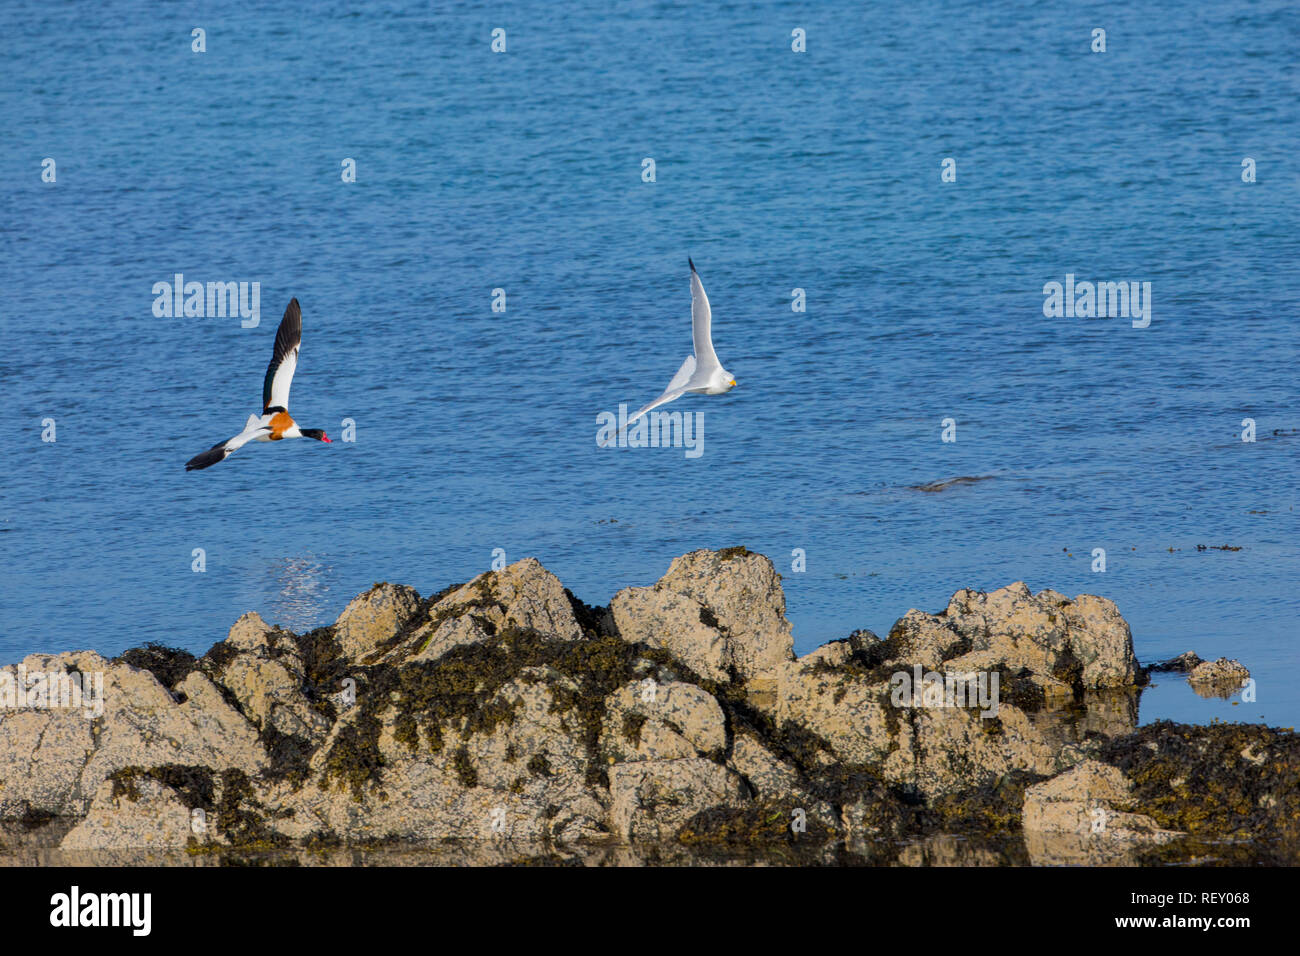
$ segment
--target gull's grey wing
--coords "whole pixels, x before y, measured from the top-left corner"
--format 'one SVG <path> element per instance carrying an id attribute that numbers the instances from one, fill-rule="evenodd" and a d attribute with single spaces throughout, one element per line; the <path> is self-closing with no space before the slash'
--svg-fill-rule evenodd
<path id="1" fill-rule="evenodd" d="M 692 327 L 693 341 L 698 373 L 704 377 L 720 366 L 711 341 L 711 311 L 708 299 L 692 261 L 688 258 L 691 270 L 692 312 Z"/>
<path id="2" fill-rule="evenodd" d="M 624 430 L 650 411 L 662 405 L 675 400 L 688 391 L 684 386 L 672 390 L 666 391 L 655 399 L 640 409 L 630 417 L 625 425 Z"/>
<path id="3" fill-rule="evenodd" d="M 695 374 L 697 365 L 695 356 L 691 355 L 686 357 L 682 365 L 665 389 L 665 394 L 680 388 L 685 388 Z"/>

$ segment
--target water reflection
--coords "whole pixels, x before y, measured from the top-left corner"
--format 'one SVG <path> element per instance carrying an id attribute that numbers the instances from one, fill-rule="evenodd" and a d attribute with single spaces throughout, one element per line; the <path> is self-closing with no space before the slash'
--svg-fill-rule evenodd
<path id="1" fill-rule="evenodd" d="M 107 850 L 61 850 L 57 844 L 72 822 L 56 821 L 33 830 L 16 824 L 0 824 L 0 836 L 5 838 L 0 867 L 67 866 L 164 866 L 187 867 L 242 866 L 288 867 L 409 866 L 510 866 L 517 865 L 613 867 L 696 866 L 888 866 L 919 867 L 954 866 L 1081 866 L 1257 865 L 1294 866 L 1300 860 L 1295 847 L 1238 841 L 1211 841 L 1183 838 L 1156 847 L 1067 834 L 1019 832 L 1002 835 L 939 833 L 911 841 L 834 841 L 796 846 L 785 840 L 756 846 L 698 849 L 676 843 L 648 844 L 592 843 L 569 846 L 501 840 L 449 840 L 427 845 L 229 850 L 192 853 L 183 848 L 127 848 Z"/>
<path id="2" fill-rule="evenodd" d="M 334 567 L 315 555 L 309 554 L 283 558 L 272 566 L 272 577 L 278 590 L 268 603 L 272 618 L 276 623 L 293 631 L 301 633 L 329 623 L 326 610 L 329 605 L 330 581 L 335 573 Z"/>

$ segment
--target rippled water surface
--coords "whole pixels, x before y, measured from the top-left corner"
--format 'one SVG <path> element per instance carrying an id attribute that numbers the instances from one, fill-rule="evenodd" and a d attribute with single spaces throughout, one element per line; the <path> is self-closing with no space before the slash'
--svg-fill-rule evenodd
<path id="1" fill-rule="evenodd" d="M 510 560 L 533 554 L 590 604 L 659 577 L 675 554 L 742 543 L 777 560 L 800 653 L 860 626 L 883 632 L 911 606 L 938 611 L 955 589 L 1011 583 L 1111 596 L 1129 620 L 1144 662 L 1186 651 L 1241 658 L 1258 679 L 1256 702 L 1203 701 L 1169 676 L 1144 697 L 1142 718 L 1297 720 L 1297 367 L 1300 15 L 1289 3 L 1157 4 L 1142 10 L 980 3 L 706 5 L 688 14 L 663 3 L 546 5 L 410 13 L 390 5 L 261 5 L 257 11 L 7 2 L 1 11 L 0 444 L 0 663 L 37 651 L 92 647 L 109 654 L 151 640 L 204 650 L 246 609 L 299 630 L 331 621 L 352 595 L 385 578 L 431 592 L 485 570 L 496 547 Z M 690 349 L 687 254 L 696 260 L 713 304 L 715 347 L 741 385 L 723 398 L 684 398 L 674 410 L 703 412 L 705 450 L 597 448 L 597 413 L 654 397 Z M 250 447 L 209 471 L 185 473 L 186 459 L 237 430 L 256 405 L 278 318 L 291 295 L 302 301 L 305 337 L 291 411 L 337 441 Z M 198 281 L 260 281 L 261 325 L 245 330 L 236 318 L 155 318 L 151 287 L 178 272 Z M 1042 286 L 1066 277 L 1152 283 L 1152 320 L 1044 318 Z M 912 487 L 959 476 L 990 476 L 936 493 Z M 1088 51 L 1095 26 L 1108 29 L 1107 53 Z M 940 183 L 942 158 L 956 158 L 958 182 Z M 490 30 L 507 29 L 507 53 L 490 52 Z M 790 52 L 792 28 L 807 30 L 808 53 Z M 207 53 L 191 53 L 192 27 L 207 29 Z M 1258 182 L 1241 182 L 1242 157 L 1257 161 Z M 356 160 L 357 183 L 340 182 L 343 159 Z M 56 159 L 57 182 L 41 182 L 43 158 Z M 1258 442 L 1241 441 L 1243 418 L 1257 422 Z M 792 289 L 806 290 L 807 312 L 791 311 Z M 957 442 L 939 440 L 944 418 L 956 421 Z M 355 420 L 355 443 L 339 441 L 344 418 Z M 644 158 L 656 160 L 656 183 L 641 181 Z"/>

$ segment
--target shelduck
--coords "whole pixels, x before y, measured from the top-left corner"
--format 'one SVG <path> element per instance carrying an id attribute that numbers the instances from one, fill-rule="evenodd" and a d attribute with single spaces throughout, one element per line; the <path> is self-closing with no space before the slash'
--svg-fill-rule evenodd
<path id="1" fill-rule="evenodd" d="M 261 415 L 250 415 L 241 433 L 215 445 L 188 461 L 185 466 L 187 471 L 203 469 L 222 461 L 249 441 L 270 442 L 303 437 L 331 443 L 323 429 L 301 428 L 287 413 L 290 387 L 297 363 L 301 339 L 301 312 L 298 299 L 292 298 L 276 333 L 273 357 L 267 369 L 263 389 L 263 409 Z"/>

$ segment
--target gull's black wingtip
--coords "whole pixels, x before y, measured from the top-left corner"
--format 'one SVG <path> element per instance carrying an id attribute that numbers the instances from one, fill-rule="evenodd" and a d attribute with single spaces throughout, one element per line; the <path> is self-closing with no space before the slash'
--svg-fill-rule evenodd
<path id="1" fill-rule="evenodd" d="M 692 272 L 696 272 L 695 267 L 692 260 L 688 255 L 688 263 Z"/>

